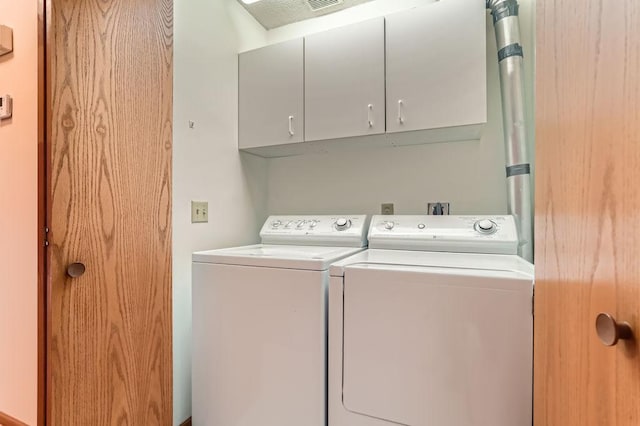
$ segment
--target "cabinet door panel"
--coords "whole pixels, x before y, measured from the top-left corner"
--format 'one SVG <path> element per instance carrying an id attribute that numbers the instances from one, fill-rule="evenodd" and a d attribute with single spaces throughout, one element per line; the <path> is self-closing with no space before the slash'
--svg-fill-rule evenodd
<path id="1" fill-rule="evenodd" d="M 239 148 L 245 148 L 302 142 L 304 138 L 304 105 L 303 100 L 304 80 L 303 59 L 304 40 L 299 39 L 240 54 L 239 59 Z"/>
<path id="2" fill-rule="evenodd" d="M 388 16 L 386 22 L 387 104 L 387 133 L 461 126 L 486 122 L 486 13 L 484 0 L 448 0 Z"/>
<path id="3" fill-rule="evenodd" d="M 310 141 L 385 133 L 384 26 L 384 18 L 376 19 L 313 35 L 307 37 L 305 43 L 305 140 Z"/>

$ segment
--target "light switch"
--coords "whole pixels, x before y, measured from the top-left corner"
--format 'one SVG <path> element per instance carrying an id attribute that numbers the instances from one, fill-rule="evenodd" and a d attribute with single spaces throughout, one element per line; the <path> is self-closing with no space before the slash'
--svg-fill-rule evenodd
<path id="1" fill-rule="evenodd" d="M 13 32 L 11 28 L 0 24 L 0 56 L 7 54 L 13 51 Z"/>
<path id="2" fill-rule="evenodd" d="M 191 206 L 191 215 L 192 223 L 208 223 L 208 202 L 198 201 L 192 201 Z"/>

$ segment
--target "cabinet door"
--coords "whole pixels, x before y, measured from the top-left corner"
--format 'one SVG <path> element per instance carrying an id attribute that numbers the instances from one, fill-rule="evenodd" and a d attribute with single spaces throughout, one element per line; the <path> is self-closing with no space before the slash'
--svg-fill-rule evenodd
<path id="1" fill-rule="evenodd" d="M 309 36 L 305 39 L 305 140 L 309 141 L 385 133 L 384 28 L 384 17 Z"/>
<path id="2" fill-rule="evenodd" d="M 486 123 L 486 19 L 485 0 L 448 0 L 434 3 L 418 8 L 388 16 L 386 20 L 387 104 L 387 132 L 395 132 L 452 127 Z"/>
<path id="3" fill-rule="evenodd" d="M 239 54 L 239 148 L 248 148 L 302 142 L 304 138 L 304 104 L 303 100 L 304 80 L 303 60 L 304 56 L 304 42 L 302 38 Z"/>

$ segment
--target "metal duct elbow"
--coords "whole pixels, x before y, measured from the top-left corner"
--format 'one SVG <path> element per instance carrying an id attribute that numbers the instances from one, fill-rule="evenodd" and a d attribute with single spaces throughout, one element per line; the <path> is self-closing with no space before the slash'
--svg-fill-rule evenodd
<path id="1" fill-rule="evenodd" d="M 493 17 L 497 43 L 500 74 L 504 130 L 505 136 L 506 160 L 506 171 L 508 198 L 508 213 L 514 216 L 518 225 L 520 243 L 519 248 L 519 255 L 528 261 L 533 262 L 533 218 L 531 188 L 531 169 L 528 152 L 527 129 L 525 111 L 523 50 L 521 44 L 519 17 L 519 5 L 517 0 L 487 0 L 486 4 Z"/>

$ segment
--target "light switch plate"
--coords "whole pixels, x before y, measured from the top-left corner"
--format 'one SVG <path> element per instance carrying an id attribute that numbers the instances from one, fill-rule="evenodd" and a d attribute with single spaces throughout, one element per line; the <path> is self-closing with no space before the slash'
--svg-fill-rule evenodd
<path id="1" fill-rule="evenodd" d="M 7 119 L 12 117 L 12 100 L 11 96 L 7 95 L 2 95 L 4 96 L 0 96 L 0 120 L 2 120 Z"/>
<path id="2" fill-rule="evenodd" d="M 208 223 L 208 202 L 200 201 L 191 201 L 191 218 L 192 223 Z"/>
<path id="3" fill-rule="evenodd" d="M 0 24 L 0 56 L 7 54 L 13 51 L 13 30 L 9 27 Z"/>

